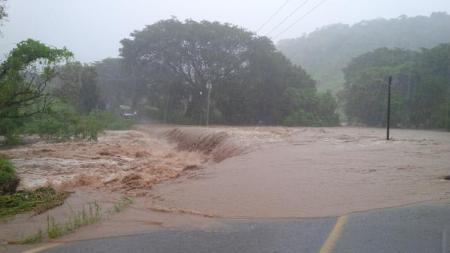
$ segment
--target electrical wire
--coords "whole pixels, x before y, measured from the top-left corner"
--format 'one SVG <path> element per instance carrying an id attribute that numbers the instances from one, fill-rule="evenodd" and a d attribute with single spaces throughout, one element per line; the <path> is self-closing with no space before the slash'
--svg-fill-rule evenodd
<path id="1" fill-rule="evenodd" d="M 295 21 L 284 30 L 279 33 L 272 38 L 275 39 L 279 37 L 282 34 L 288 31 L 289 30 L 298 23 L 313 12 L 327 1 L 329 0 L 323 0 L 320 2 L 311 9 L 306 13 L 298 19 Z"/>
<path id="2" fill-rule="evenodd" d="M 286 0 L 288 1 L 285 1 L 283 5 L 281 5 L 267 20 L 255 31 L 258 32 L 262 30 L 260 29 L 263 29 L 275 16 L 279 14 L 282 9 L 290 2 L 290 0 Z"/>
<path id="3" fill-rule="evenodd" d="M 268 35 L 277 29 L 282 25 L 292 16 L 298 11 L 306 4 L 310 1 L 308 0 L 305 1 L 301 3 L 303 4 L 301 4 L 296 8 L 287 16 L 279 23 L 272 28 L 267 34 Z"/>

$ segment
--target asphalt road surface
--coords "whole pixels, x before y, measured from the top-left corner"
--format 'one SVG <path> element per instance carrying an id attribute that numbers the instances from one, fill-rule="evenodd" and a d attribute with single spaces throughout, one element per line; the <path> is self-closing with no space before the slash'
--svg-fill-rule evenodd
<path id="1" fill-rule="evenodd" d="M 91 252 L 190 252 L 194 253 L 211 252 L 253 252 L 257 253 L 312 252 L 328 253 L 333 252 L 373 252 L 444 253 L 450 252 L 450 202 L 427 203 L 404 207 L 369 211 L 360 213 L 355 213 L 340 217 L 309 219 L 229 220 L 224 221 L 226 225 L 211 231 L 193 230 L 166 230 L 158 229 L 135 235 L 93 240 L 79 241 L 61 245 L 45 250 L 49 253 L 74 252 L 86 253 Z"/>

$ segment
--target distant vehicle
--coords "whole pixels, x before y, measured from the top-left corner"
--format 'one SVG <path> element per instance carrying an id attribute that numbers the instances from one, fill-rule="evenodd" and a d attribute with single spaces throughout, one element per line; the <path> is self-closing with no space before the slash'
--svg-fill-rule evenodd
<path id="1" fill-rule="evenodd" d="M 121 113 L 122 117 L 127 118 L 133 118 L 137 116 L 137 111 L 131 111 L 131 107 L 126 105 L 120 105 Z"/>
<path id="2" fill-rule="evenodd" d="M 137 112 L 135 111 L 133 112 L 126 112 L 122 113 L 122 116 L 126 118 L 133 118 L 137 116 Z"/>

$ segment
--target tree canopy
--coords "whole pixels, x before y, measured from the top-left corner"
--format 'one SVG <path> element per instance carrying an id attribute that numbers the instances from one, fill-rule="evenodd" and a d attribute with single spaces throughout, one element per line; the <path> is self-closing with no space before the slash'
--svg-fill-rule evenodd
<path id="1" fill-rule="evenodd" d="M 65 65 L 61 66 L 57 69 L 56 77 L 53 82 L 54 88 L 54 95 L 66 102 L 76 107 L 77 110 L 82 113 L 90 113 L 92 110 L 97 109 L 101 106 L 99 90 L 97 86 L 97 76 L 96 67 L 78 62 L 70 62 Z"/>
<path id="2" fill-rule="evenodd" d="M 402 17 L 391 19 L 378 19 L 361 22 L 351 26 L 342 24 L 337 24 L 326 26 L 300 38 L 284 40 L 280 41 L 277 46 L 292 62 L 303 66 L 318 82 L 318 88 L 322 90 L 329 89 L 336 91 L 343 87 L 344 77 L 341 70 L 355 57 L 360 55 L 382 47 L 394 48 L 400 48 L 412 50 L 418 50 L 421 48 L 430 48 L 442 43 L 450 42 L 450 15 L 443 13 L 434 13 L 428 17 L 424 16 L 412 17 L 400 16 Z"/>
<path id="3" fill-rule="evenodd" d="M 98 62 L 96 62 L 94 66 L 97 74 L 97 85 L 99 90 L 100 100 L 103 102 L 106 109 L 114 111 L 119 109 L 120 105 L 132 105 L 132 94 L 134 93 L 131 86 L 132 80 L 129 74 L 125 69 L 122 58 L 108 58 Z"/>
<path id="4" fill-rule="evenodd" d="M 6 0 L 0 0 L 0 20 L 2 20 L 5 16 L 6 18 L 7 14 L 5 8 L 5 4 Z"/>
<path id="5" fill-rule="evenodd" d="M 47 84 L 54 75 L 54 71 L 56 66 L 60 61 L 72 56 L 68 50 L 64 49 L 51 48 L 37 41 L 29 39 L 18 44 L 17 47 L 10 52 L 6 60 L 0 64 L 0 135 L 8 135 L 18 128 L 23 121 L 23 119 L 42 112 L 46 110 L 49 102 L 49 97 L 47 91 Z"/>
<path id="6" fill-rule="evenodd" d="M 62 49 L 51 48 L 37 41 L 29 39 L 18 44 L 16 48 L 11 51 L 7 59 L 0 64 L 0 119 L 26 117 L 44 110 L 47 104 L 46 87 L 49 81 L 54 75 L 54 71 L 56 64 L 72 55 L 68 50 Z"/>
<path id="7" fill-rule="evenodd" d="M 123 64 L 130 77 L 128 92 L 134 102 L 133 107 L 148 106 L 158 117 L 170 120 L 182 120 L 192 123 L 204 123 L 207 111 L 208 93 L 210 91 L 211 120 L 217 123 L 254 123 L 275 124 L 283 122 L 292 113 L 305 114 L 301 117 L 293 117 L 292 124 L 314 124 L 319 122 L 319 108 L 328 108 L 327 117 L 321 119 L 321 124 L 336 124 L 335 108 L 320 107 L 323 100 L 334 99 L 328 96 L 319 97 L 316 91 L 315 82 L 300 66 L 295 66 L 279 52 L 267 37 L 259 37 L 250 32 L 232 25 L 206 21 L 198 22 L 190 20 L 183 22 L 173 19 L 158 22 L 132 34 L 130 39 L 122 40 L 121 56 L 123 57 Z M 333 119 L 333 122 L 326 122 L 325 118 Z"/>
<path id="8" fill-rule="evenodd" d="M 399 49 L 392 49 L 382 48 L 365 54 L 353 59 L 344 70 L 346 83 L 343 90 L 340 94 L 344 101 L 346 114 L 351 121 L 373 126 L 385 125 L 387 88 L 386 79 L 389 75 L 393 75 L 392 94 L 392 121 L 394 125 L 404 127 L 437 128 L 445 128 L 450 129 L 450 82 L 449 78 L 450 68 L 450 44 L 442 44 L 430 49 L 423 49 L 419 52 Z"/>

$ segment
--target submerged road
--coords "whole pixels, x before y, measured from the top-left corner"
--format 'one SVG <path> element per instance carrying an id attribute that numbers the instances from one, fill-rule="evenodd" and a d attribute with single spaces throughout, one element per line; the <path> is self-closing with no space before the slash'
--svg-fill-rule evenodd
<path id="1" fill-rule="evenodd" d="M 335 252 L 374 252 L 445 253 L 450 252 L 450 202 L 443 203 L 427 203 L 404 207 L 369 211 L 338 217 L 305 219 L 225 220 L 225 226 L 210 231 L 196 230 L 166 230 L 158 229 L 135 235 L 73 242 L 57 246 L 43 251 L 48 253 L 77 252 L 83 253 L 92 252 L 182 252 L 200 253 L 205 252 L 253 252 L 257 253 L 312 252 L 326 253 Z"/>

